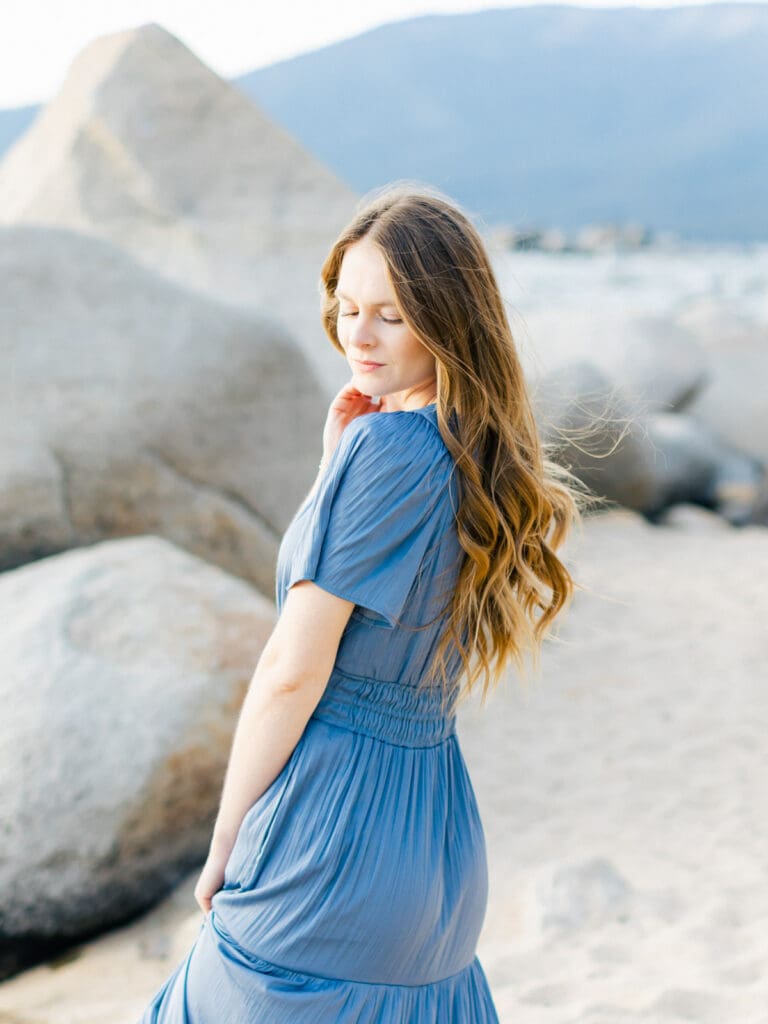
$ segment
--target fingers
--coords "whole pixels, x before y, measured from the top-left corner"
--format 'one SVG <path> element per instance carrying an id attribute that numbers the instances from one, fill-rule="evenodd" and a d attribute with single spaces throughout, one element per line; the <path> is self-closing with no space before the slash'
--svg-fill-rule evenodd
<path id="1" fill-rule="evenodd" d="M 372 400 L 373 396 L 362 392 L 349 383 L 336 395 L 331 404 L 331 411 L 342 417 L 351 418 L 364 413 L 379 411 L 380 405 Z"/>
<path id="2" fill-rule="evenodd" d="M 364 399 L 370 400 L 373 396 L 360 391 L 350 380 L 342 387 L 335 397 L 335 401 L 344 401 Z"/>

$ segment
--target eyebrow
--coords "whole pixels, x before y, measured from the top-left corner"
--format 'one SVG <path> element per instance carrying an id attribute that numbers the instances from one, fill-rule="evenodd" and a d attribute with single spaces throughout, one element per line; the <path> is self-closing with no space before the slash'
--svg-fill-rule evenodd
<path id="1" fill-rule="evenodd" d="M 392 306 L 396 308 L 396 303 L 392 300 L 371 303 L 372 308 L 379 308 L 383 306 Z M 348 301 L 353 301 L 344 293 L 337 288 L 334 292 L 334 297 L 345 299 Z"/>

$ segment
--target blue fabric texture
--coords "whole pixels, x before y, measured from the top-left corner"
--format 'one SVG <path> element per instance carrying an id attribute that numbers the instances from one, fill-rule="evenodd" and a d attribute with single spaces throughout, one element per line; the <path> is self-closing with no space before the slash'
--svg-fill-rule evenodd
<path id="1" fill-rule="evenodd" d="M 439 688 L 417 688 L 433 653 L 462 557 L 455 526 L 457 495 L 453 461 L 438 430 L 435 404 L 417 410 L 366 414 L 347 425 L 319 482 L 295 514 L 281 541 L 276 572 L 276 601 L 280 612 L 290 587 L 303 579 L 354 603 L 326 689 L 284 768 L 246 813 L 225 870 L 224 882 L 191 950 L 156 993 L 139 1024 L 499 1024 L 476 947 L 486 909 L 488 884 L 485 840 L 475 796 L 458 741 L 455 714 L 441 706 Z"/>

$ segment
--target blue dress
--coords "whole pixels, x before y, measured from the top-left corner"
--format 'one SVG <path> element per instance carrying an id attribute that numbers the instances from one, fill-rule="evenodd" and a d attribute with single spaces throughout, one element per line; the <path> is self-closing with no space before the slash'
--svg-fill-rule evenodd
<path id="1" fill-rule="evenodd" d="M 290 585 L 305 578 L 356 605 L 342 636 L 327 688 L 284 768 L 245 814 L 225 870 L 223 887 L 214 896 L 192 949 L 155 995 L 139 1024 L 499 1024 L 476 947 L 486 908 L 488 882 L 485 840 L 475 797 L 457 738 L 455 714 L 440 707 L 439 688 L 415 690 L 439 635 L 440 619 L 421 631 L 409 628 L 435 618 L 454 587 L 461 557 L 454 517 L 457 495 L 453 461 L 440 435 L 435 404 L 413 411 L 379 412 L 359 416 L 347 425 L 318 484 L 297 511 L 281 542 L 276 573 L 276 600 L 280 612 Z"/>

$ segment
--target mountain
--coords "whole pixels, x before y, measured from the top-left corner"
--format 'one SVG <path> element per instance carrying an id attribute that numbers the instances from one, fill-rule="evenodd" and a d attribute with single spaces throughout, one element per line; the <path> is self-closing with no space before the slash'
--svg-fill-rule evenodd
<path id="1" fill-rule="evenodd" d="M 562 6 L 528 7 L 423 17 L 392 24 L 237 78 L 236 83 L 352 186 L 361 192 L 395 177 L 416 177 L 444 188 L 485 220 L 575 228 L 588 222 L 633 220 L 701 240 L 768 238 L 768 5 L 717 4 L 663 9 L 584 9 Z"/>
<path id="2" fill-rule="evenodd" d="M 428 181 L 448 191 L 485 222 L 573 229 L 590 222 L 634 220 L 699 241 L 768 239 L 768 5 L 720 3 L 694 7 L 589 9 L 552 5 L 421 17 L 389 24 L 319 50 L 251 72 L 232 81 L 356 191 L 364 192 L 391 179 L 406 177 Z M 0 141 L 6 128 L 0 115 Z"/>

